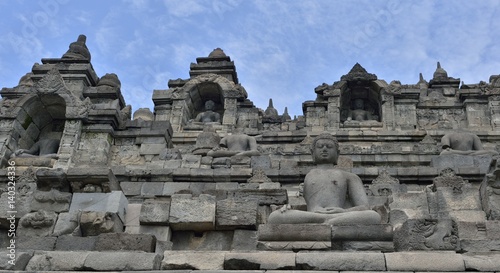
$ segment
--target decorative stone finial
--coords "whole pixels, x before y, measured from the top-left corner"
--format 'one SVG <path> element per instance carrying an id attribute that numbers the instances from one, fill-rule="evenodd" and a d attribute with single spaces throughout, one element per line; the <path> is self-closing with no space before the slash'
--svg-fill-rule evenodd
<path id="1" fill-rule="evenodd" d="M 34 83 L 31 77 L 32 77 L 33 73 L 31 72 L 28 73 L 21 77 L 19 81 L 18 86 L 31 87 L 35 84 Z"/>
<path id="2" fill-rule="evenodd" d="M 271 98 L 269 100 L 269 104 L 266 110 L 265 111 L 265 116 L 267 117 L 274 118 L 278 117 L 278 113 L 276 109 L 273 106 L 273 102 Z"/>
<path id="3" fill-rule="evenodd" d="M 446 71 L 441 67 L 440 62 L 437 62 L 437 68 L 433 75 L 433 79 L 448 79 L 448 76 Z"/>
<path id="4" fill-rule="evenodd" d="M 154 120 L 154 116 L 150 109 L 148 108 L 140 108 L 134 112 L 133 116 L 133 120 L 141 119 L 145 121 L 152 121 Z"/>
<path id="5" fill-rule="evenodd" d="M 356 63 L 349 72 L 349 73 L 341 77 L 342 82 L 343 81 L 372 81 L 377 80 L 377 76 L 374 74 L 369 73 L 358 63 Z"/>
<path id="6" fill-rule="evenodd" d="M 107 73 L 100 79 L 97 85 L 98 86 L 108 86 L 116 88 L 121 88 L 121 83 L 116 74 L 112 73 Z"/>
<path id="7" fill-rule="evenodd" d="M 291 120 L 291 118 L 289 114 L 288 115 L 288 111 L 287 107 L 285 107 L 284 112 L 282 116 L 283 121 L 287 121 Z"/>
<path id="8" fill-rule="evenodd" d="M 215 49 L 210 53 L 208 57 L 212 58 L 216 58 L 227 57 L 223 50 L 221 48 L 217 48 Z"/>
<path id="9" fill-rule="evenodd" d="M 86 60 L 90 61 L 91 59 L 91 55 L 86 45 L 86 36 L 84 35 L 79 35 L 77 41 L 70 44 L 69 49 L 62 57 L 64 59 L 75 59 Z"/>

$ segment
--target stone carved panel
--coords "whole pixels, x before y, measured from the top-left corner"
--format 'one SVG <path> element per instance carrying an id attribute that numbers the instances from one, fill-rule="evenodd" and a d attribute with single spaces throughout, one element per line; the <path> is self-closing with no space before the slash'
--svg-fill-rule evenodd
<path id="1" fill-rule="evenodd" d="M 466 117 L 465 113 L 463 109 L 417 109 L 417 122 L 420 129 L 455 129 L 463 127 Z"/>
<path id="2" fill-rule="evenodd" d="M 458 249 L 458 231 L 456 223 L 450 219 L 412 219 L 406 221 L 401 227 L 394 232 L 394 246 L 397 251 L 430 250 L 454 250 Z"/>

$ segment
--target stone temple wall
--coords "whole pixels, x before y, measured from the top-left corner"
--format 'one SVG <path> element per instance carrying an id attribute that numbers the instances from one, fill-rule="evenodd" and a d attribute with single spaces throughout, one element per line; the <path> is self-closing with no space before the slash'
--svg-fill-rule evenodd
<path id="1" fill-rule="evenodd" d="M 44 59 L 21 79 L 17 87 L 1 89 L 0 114 L 0 270 L 53 271 L 135 271 L 168 270 L 182 271 L 217 270 L 254 272 L 302 270 L 323 271 L 493 271 L 500 272 L 500 167 L 497 160 L 500 141 L 500 76 L 491 76 L 489 83 L 465 84 L 447 74 L 439 65 L 429 83 L 422 77 L 417 84 L 387 83 L 357 64 L 337 82 L 319 85 L 314 91 L 316 99 L 302 103 L 304 115 L 291 118 L 286 111 L 280 115 L 271 102 L 265 111 L 253 105 L 250 95 L 239 82 L 234 63 L 220 48 L 190 64 L 190 79 L 169 80 L 168 89 L 151 92 L 155 108 L 132 111 L 122 98 L 120 81 L 115 74 L 97 75 L 92 66 L 85 36 L 81 35 L 61 58 Z M 302 188 L 305 176 L 314 166 L 310 148 L 314 137 L 326 131 L 338 139 L 340 155 L 337 168 L 356 174 L 363 181 L 370 208 L 382 216 L 379 224 L 333 226 L 322 224 L 269 224 L 268 217 L 276 209 L 307 210 Z M 250 156 L 213 156 L 222 137 L 244 133 L 257 141 L 256 151 Z M 466 154 L 442 154 L 441 138 L 450 133 L 472 133 L 483 145 Z M 207 101 L 213 101 L 209 122 L 197 118 L 204 113 Z"/>

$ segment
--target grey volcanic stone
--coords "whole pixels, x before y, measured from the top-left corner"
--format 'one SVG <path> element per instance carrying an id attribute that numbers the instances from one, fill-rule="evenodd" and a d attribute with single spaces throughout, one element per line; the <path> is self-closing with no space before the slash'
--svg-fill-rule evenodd
<path id="1" fill-rule="evenodd" d="M 104 271 L 121 271 L 128 270 L 132 271 L 149 270 L 157 270 L 160 268 L 161 258 L 161 254 L 134 252 L 90 252 L 90 253 L 85 260 L 84 265 L 85 270 Z"/>
<path id="2" fill-rule="evenodd" d="M 84 269 L 84 263 L 86 259 L 90 252 L 83 252 L 61 251 L 52 251 L 46 252 L 36 253 L 31 259 L 27 265 L 26 268 L 27 271 L 75 271 Z"/>
<path id="3" fill-rule="evenodd" d="M 170 211 L 169 223 L 173 230 L 189 230 L 198 231 L 213 230 L 215 227 L 215 223 L 216 201 L 214 196 L 202 194 L 198 197 L 192 197 L 192 195 L 186 194 L 177 194 L 172 196 Z"/>
<path id="4" fill-rule="evenodd" d="M 266 224 L 264 225 L 259 225 L 258 233 L 259 237 L 259 241 L 331 241 L 332 235 L 332 230 L 331 226 L 327 225 L 313 224 Z"/>
<path id="5" fill-rule="evenodd" d="M 0 251 L 0 270 L 25 270 L 25 268 L 28 263 L 32 257 L 33 255 L 33 251 L 25 251 L 27 252 L 16 251 L 15 256 L 15 265 L 9 264 L 10 259 L 9 255 L 10 253 L 6 251 L 2 251 L 1 253 Z"/>
<path id="6" fill-rule="evenodd" d="M 97 236 L 80 237 L 68 235 L 59 236 L 56 243 L 55 250 L 62 251 L 91 251 L 95 249 L 95 245 L 97 240 Z"/>
<path id="7" fill-rule="evenodd" d="M 500 254 L 496 253 L 491 253 L 484 252 L 482 253 L 467 253 L 462 255 L 465 263 L 465 270 L 470 271 L 478 271 L 482 272 L 487 271 L 500 271 Z"/>
<path id="8" fill-rule="evenodd" d="M 257 270 L 261 269 L 270 270 L 280 270 L 278 269 L 286 270 L 295 269 L 295 262 L 296 254 L 292 252 L 274 252 L 270 251 L 268 252 L 264 252 L 250 253 L 246 252 L 242 253 L 228 253 L 225 255 L 224 268 L 228 270 Z"/>
<path id="9" fill-rule="evenodd" d="M 114 191 L 110 193 L 74 193 L 70 207 L 70 212 L 77 211 L 86 211 L 107 212 L 117 213 L 122 222 L 125 222 L 125 213 L 128 203 L 128 202 L 123 192 L 119 191 Z"/>
<path id="10" fill-rule="evenodd" d="M 151 252 L 155 252 L 156 240 L 155 236 L 148 234 L 140 234 L 118 233 L 105 233 L 98 235 L 95 247 L 96 251 L 122 250 Z"/>
<path id="11" fill-rule="evenodd" d="M 232 199 L 226 199 L 217 201 L 216 216 L 216 228 L 219 230 L 230 229 L 243 228 L 247 228 L 254 229 L 257 224 L 257 216 L 258 204 L 257 200 L 253 199 L 248 200 Z"/>
<path id="12" fill-rule="evenodd" d="M 352 252 L 348 253 L 340 252 L 314 252 L 304 253 L 298 252 L 296 258 L 296 263 L 297 269 L 306 270 L 325 270 L 348 271 L 386 271 L 386 266 L 384 256 L 382 253 L 372 253 Z"/>
<path id="13" fill-rule="evenodd" d="M 48 237 L 28 236 L 19 236 L 16 240 L 16 244 L 17 250 L 46 250 L 50 251 L 54 249 L 56 243 L 57 237 Z"/>
<path id="14" fill-rule="evenodd" d="M 161 263 L 161 270 L 180 270 L 184 269 L 201 270 L 224 270 L 224 259 L 226 252 L 218 251 L 204 251 L 200 252 L 182 251 L 165 251 L 163 260 Z"/>
<path id="15" fill-rule="evenodd" d="M 234 233 L 233 238 L 231 246 L 231 250 L 245 250 L 249 251 L 252 250 L 256 250 L 257 244 L 257 238 L 258 234 L 257 231 L 251 230 L 242 230 L 238 229 L 234 231 Z"/>
<path id="16" fill-rule="evenodd" d="M 142 205 L 139 220 L 141 224 L 146 225 L 151 225 L 168 224 L 170 207 L 170 200 L 146 200 Z"/>
<path id="17" fill-rule="evenodd" d="M 232 231 L 209 231 L 201 233 L 189 231 L 177 231 L 172 233 L 173 250 L 182 250 L 205 251 L 219 251 L 230 250 L 232 241 L 234 235 Z"/>
<path id="18" fill-rule="evenodd" d="M 464 271 L 465 269 L 464 261 L 462 255 L 451 252 L 408 252 L 386 253 L 385 256 L 388 271 L 435 271 L 439 272 L 450 271 Z"/>

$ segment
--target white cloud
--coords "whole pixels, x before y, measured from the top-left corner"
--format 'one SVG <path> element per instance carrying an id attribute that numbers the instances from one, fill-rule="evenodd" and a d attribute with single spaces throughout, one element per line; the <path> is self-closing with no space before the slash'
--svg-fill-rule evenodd
<path id="1" fill-rule="evenodd" d="M 170 14 L 179 17 L 188 17 L 192 15 L 201 13 L 206 12 L 208 8 L 200 1 L 192 0 L 164 0 L 164 4 Z"/>

